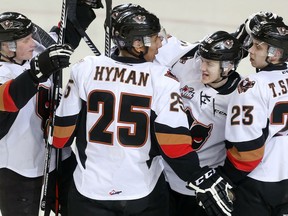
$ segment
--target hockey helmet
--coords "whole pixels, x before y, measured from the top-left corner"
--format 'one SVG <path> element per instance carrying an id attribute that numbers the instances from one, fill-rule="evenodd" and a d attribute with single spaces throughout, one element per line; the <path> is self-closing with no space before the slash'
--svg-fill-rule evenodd
<path id="1" fill-rule="evenodd" d="M 141 6 L 129 3 L 131 4 L 125 4 L 119 5 L 113 8 L 111 15 L 112 40 L 120 49 L 132 47 L 134 40 L 141 40 L 145 46 L 150 46 L 150 36 L 157 34 L 161 31 L 160 21 L 155 15 L 149 12 Z"/>
<path id="2" fill-rule="evenodd" d="M 33 25 L 30 19 L 29 19 L 25 16 L 19 13 L 13 12 L 5 12 L 1 14 L 0 15 L 0 42 L 10 41 L 14 41 L 25 37 L 32 33 L 33 33 L 34 29 Z"/>
<path id="3" fill-rule="evenodd" d="M 262 11 L 255 13 L 249 16 L 247 20 L 245 22 L 245 29 L 248 34 L 251 35 L 251 32 L 253 28 L 261 23 L 275 23 L 278 21 L 283 21 L 283 18 L 274 13 L 270 12 L 267 12 Z"/>
<path id="4" fill-rule="evenodd" d="M 205 58 L 206 59 L 218 61 L 228 61 L 233 62 L 235 68 L 236 67 L 240 61 L 242 57 L 243 52 L 242 51 L 242 46 L 240 42 L 234 37 L 228 33 L 224 31 L 218 31 L 205 38 L 199 45 L 198 51 L 201 57 Z"/>
<path id="5" fill-rule="evenodd" d="M 274 13 L 270 12 L 267 12 L 261 11 L 250 15 L 245 22 L 244 28 L 248 35 L 243 43 L 243 47 L 248 51 L 249 48 L 253 45 L 252 41 L 251 32 L 253 28 L 261 23 L 268 22 L 274 22 L 277 20 L 282 21 L 283 19 L 283 18 Z"/>
<path id="6" fill-rule="evenodd" d="M 263 20 L 259 16 L 254 18 L 255 22 L 255 24 L 251 30 L 251 36 L 257 40 L 262 41 L 268 44 L 269 46 L 268 51 L 268 55 L 269 55 L 271 48 L 277 48 L 281 50 L 282 50 L 282 58 L 285 62 L 286 61 L 288 57 L 288 26 L 285 25 L 281 16 L 274 19 L 267 19 Z"/>

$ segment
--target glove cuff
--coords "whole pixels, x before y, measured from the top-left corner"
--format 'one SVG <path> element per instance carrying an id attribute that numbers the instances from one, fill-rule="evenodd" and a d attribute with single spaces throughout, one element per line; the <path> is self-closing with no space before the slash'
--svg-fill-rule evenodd
<path id="1" fill-rule="evenodd" d="M 30 67 L 31 67 L 28 71 L 31 76 L 32 79 L 35 84 L 39 84 L 41 82 L 45 82 L 48 78 L 49 77 L 45 77 L 43 73 L 42 73 L 40 69 L 39 64 L 38 56 L 34 57 L 36 58 L 31 59 L 30 63 Z"/>

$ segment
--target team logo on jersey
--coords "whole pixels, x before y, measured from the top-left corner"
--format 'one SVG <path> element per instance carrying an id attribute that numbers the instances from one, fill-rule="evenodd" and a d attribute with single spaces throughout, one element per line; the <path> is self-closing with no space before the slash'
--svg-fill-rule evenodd
<path id="1" fill-rule="evenodd" d="M 113 190 L 109 192 L 109 195 L 116 195 L 122 193 L 122 191 L 117 191 Z"/>
<path id="2" fill-rule="evenodd" d="M 204 104 L 205 105 L 209 103 L 210 103 L 212 96 L 206 94 L 205 92 L 201 91 L 200 94 L 200 106 L 202 106 Z"/>
<path id="3" fill-rule="evenodd" d="M 192 143 L 192 147 L 194 150 L 198 150 L 206 143 L 208 139 L 211 135 L 212 130 L 213 128 L 212 124 L 207 125 L 201 124 L 198 122 L 194 122 L 190 129 L 191 134 L 193 142 Z"/>
<path id="4" fill-rule="evenodd" d="M 242 80 L 239 84 L 237 88 L 239 94 L 240 93 L 245 93 L 249 88 L 253 88 L 255 84 L 255 81 L 250 81 L 249 78 L 245 78 L 247 79 Z"/>
<path id="5" fill-rule="evenodd" d="M 186 112 L 188 119 L 188 120 L 190 127 L 190 132 L 192 139 L 192 148 L 195 150 L 199 150 L 207 141 L 211 135 L 213 127 L 213 124 L 208 124 L 210 125 L 203 124 L 195 119 L 195 118 L 192 113 L 192 111 L 189 107 L 188 110 Z"/>
<path id="6" fill-rule="evenodd" d="M 180 88 L 180 92 L 182 97 L 188 99 L 192 99 L 195 93 L 194 89 L 193 87 L 189 87 L 186 85 L 182 88 Z"/>

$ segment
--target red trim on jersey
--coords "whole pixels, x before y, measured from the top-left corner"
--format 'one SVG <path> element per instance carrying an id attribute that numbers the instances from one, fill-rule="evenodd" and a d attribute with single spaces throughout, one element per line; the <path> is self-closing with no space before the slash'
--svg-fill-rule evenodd
<path id="1" fill-rule="evenodd" d="M 161 145 L 161 147 L 163 151 L 165 154 L 166 155 L 171 158 L 177 158 L 185 155 L 193 151 L 191 147 L 191 144 L 180 144 L 182 145 L 177 144 L 175 145 Z"/>
<path id="2" fill-rule="evenodd" d="M 231 153 L 232 152 L 227 151 L 227 157 L 229 160 L 233 165 L 236 169 L 247 172 L 250 172 L 255 169 L 260 162 L 261 162 L 262 158 L 262 157 L 257 160 L 251 161 L 241 161 L 236 159 Z"/>
<path id="3" fill-rule="evenodd" d="M 1 111 L 13 112 L 17 112 L 19 110 L 15 104 L 9 92 L 9 89 L 12 82 L 12 80 L 9 81 L 3 84 L 0 88 L 1 88 L 2 96 L 2 101 L 0 101 L 0 104 L 2 104 L 2 106 L 0 106 L 1 109 L 4 109 Z"/>
<path id="4" fill-rule="evenodd" d="M 53 140 L 53 146 L 57 148 L 63 148 L 68 141 L 69 139 L 69 137 L 65 137 L 63 138 L 55 137 L 54 135 Z"/>

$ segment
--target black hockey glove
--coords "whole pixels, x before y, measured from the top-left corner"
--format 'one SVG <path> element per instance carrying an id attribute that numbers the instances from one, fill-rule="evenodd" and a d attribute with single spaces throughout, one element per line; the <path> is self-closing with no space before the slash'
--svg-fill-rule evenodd
<path id="1" fill-rule="evenodd" d="M 30 69 L 29 71 L 35 83 L 43 82 L 47 80 L 50 76 L 53 73 L 59 70 L 69 66 L 69 61 L 70 57 L 73 52 L 73 49 L 68 45 L 67 44 L 61 45 L 54 44 L 49 47 L 44 51 L 33 58 L 31 59 L 30 64 Z"/>
<path id="2" fill-rule="evenodd" d="M 234 193 L 232 191 L 232 187 L 223 177 L 219 175 L 215 169 L 211 169 L 205 166 L 202 171 L 198 174 L 194 181 L 188 182 L 187 188 L 195 190 L 197 199 L 199 203 L 205 210 L 208 216 L 231 216 L 231 212 L 233 211 L 233 202 L 235 199 Z"/>
<path id="3" fill-rule="evenodd" d="M 244 58 L 248 56 L 248 51 L 252 44 L 251 36 L 248 34 L 245 28 L 245 23 L 244 23 L 240 25 L 234 33 L 231 33 L 231 35 L 235 37 L 235 38 L 239 40 L 239 41 L 242 45 L 242 58 Z"/>

